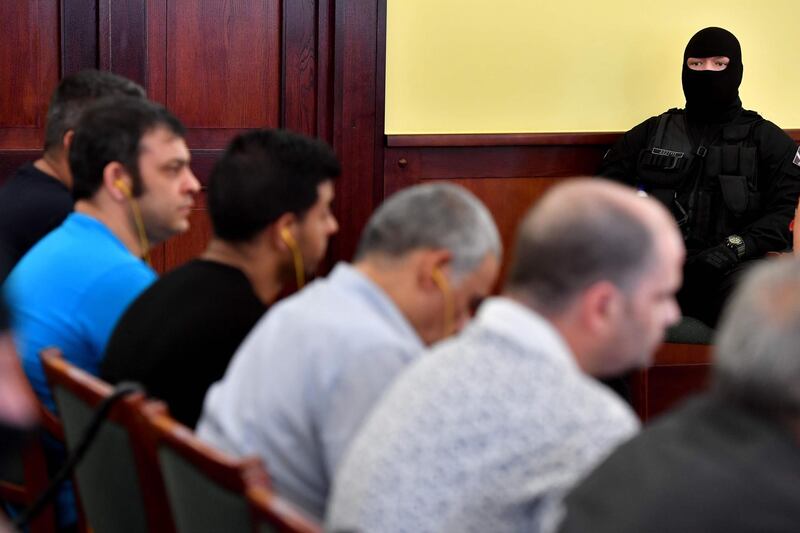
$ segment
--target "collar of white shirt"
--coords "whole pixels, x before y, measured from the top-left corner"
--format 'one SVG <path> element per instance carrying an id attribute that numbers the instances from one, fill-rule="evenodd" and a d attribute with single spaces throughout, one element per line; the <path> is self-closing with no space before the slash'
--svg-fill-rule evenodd
<path id="1" fill-rule="evenodd" d="M 546 353 L 558 363 L 573 371 L 579 371 L 579 368 L 570 349 L 561 335 L 548 321 L 534 311 L 510 298 L 500 296 L 487 299 L 480 307 L 475 322 L 476 326 L 486 328 L 497 332 L 519 344 L 525 349 L 539 353 Z"/>

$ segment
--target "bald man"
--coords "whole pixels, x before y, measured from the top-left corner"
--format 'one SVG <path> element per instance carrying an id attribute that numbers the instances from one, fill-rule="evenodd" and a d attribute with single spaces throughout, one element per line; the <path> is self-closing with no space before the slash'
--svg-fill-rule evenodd
<path id="1" fill-rule="evenodd" d="M 574 482 L 638 429 L 638 422 L 628 406 L 592 377 L 603 377 L 648 364 L 667 327 L 680 318 L 675 296 L 680 285 L 684 248 L 677 226 L 665 208 L 653 200 L 639 197 L 627 187 L 600 180 L 575 180 L 551 190 L 525 218 L 519 230 L 513 262 L 504 295 L 486 301 L 472 324 L 455 340 L 438 345 L 401 375 L 364 423 L 337 472 L 325 530 L 400 532 L 452 531 L 471 532 L 540 531 L 542 518 Z"/>

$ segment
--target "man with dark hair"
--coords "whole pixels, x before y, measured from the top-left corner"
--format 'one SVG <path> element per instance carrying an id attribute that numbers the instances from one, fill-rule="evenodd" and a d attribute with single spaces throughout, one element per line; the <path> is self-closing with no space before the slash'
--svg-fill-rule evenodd
<path id="1" fill-rule="evenodd" d="M 39 352 L 50 345 L 60 348 L 69 362 L 97 376 L 106 344 L 119 317 L 133 299 L 155 280 L 156 274 L 140 258 L 146 255 L 150 245 L 189 228 L 188 218 L 199 184 L 189 168 L 189 152 L 183 139 L 184 131 L 179 121 L 162 107 L 142 99 L 114 98 L 100 101 L 84 112 L 70 148 L 70 164 L 76 201 L 75 210 L 60 226 L 36 244 L 17 265 L 6 282 L 9 304 L 17 319 L 15 337 L 24 368 L 37 394 L 49 409 L 56 408 L 39 360 Z"/>
<path id="2" fill-rule="evenodd" d="M 549 191 L 521 223 L 505 293 L 482 304 L 474 322 L 453 341 L 439 344 L 401 374 L 366 419 L 339 466 L 327 511 L 326 531 L 437 532 L 482 532 L 540 531 L 542 518 L 568 487 L 639 427 L 629 406 L 592 377 L 605 376 L 648 363 L 667 326 L 679 319 L 676 300 L 684 249 L 673 220 L 660 205 L 616 184 L 598 180 L 574 180 Z"/>
<path id="3" fill-rule="evenodd" d="M 103 363 L 101 376 L 112 383 L 124 380 L 133 380 L 144 384 L 150 394 L 166 401 L 173 417 L 192 428 L 196 424 L 207 388 L 222 377 L 233 353 L 283 287 L 286 282 L 313 272 L 325 253 L 329 237 L 339 229 L 330 207 L 334 195 L 333 180 L 341 172 L 335 155 L 325 143 L 281 130 L 265 130 L 246 133 L 234 139 L 211 173 L 208 200 L 214 235 L 202 257 L 166 275 L 142 294 L 123 315 L 110 340 Z"/>
<path id="4" fill-rule="evenodd" d="M 72 176 L 69 166 L 68 154 L 81 113 L 93 102 L 101 97 L 116 96 L 145 97 L 144 89 L 132 81 L 108 72 L 92 70 L 85 70 L 64 78 L 53 93 L 48 110 L 45 132 L 44 151 L 41 158 L 18 169 L 0 189 L 0 250 L 7 255 L 7 263 L 0 272 L 0 279 L 4 279 L 6 275 L 26 252 L 39 240 L 62 223 L 73 208 L 73 200 L 69 192 L 72 186 Z"/>
<path id="5" fill-rule="evenodd" d="M 69 161 L 76 201 L 75 211 L 58 227 L 33 246 L 9 275 L 5 287 L 15 322 L 14 338 L 28 379 L 42 402 L 51 410 L 56 409 L 38 354 L 45 347 L 59 347 L 69 362 L 97 376 L 106 344 L 118 319 L 133 299 L 155 280 L 155 272 L 140 258 L 147 255 L 150 244 L 189 229 L 188 218 L 199 184 L 189 168 L 190 155 L 183 138 L 184 130 L 179 121 L 162 107 L 139 98 L 113 97 L 99 100 L 83 112 L 70 147 Z M 58 518 L 61 526 L 75 525 L 77 518 L 71 486 L 64 484 L 58 496 Z M 64 451 L 54 445 L 49 451 L 55 465 L 62 459 Z"/>
<path id="6" fill-rule="evenodd" d="M 559 531 L 563 533 L 640 533 L 743 533 L 756 532 L 787 533 L 799 531 L 800 517 L 800 368 L 797 349 L 800 344 L 800 260 L 778 259 L 764 262 L 748 272 L 723 314 L 716 342 L 711 388 L 648 426 L 643 432 L 613 453 L 564 500 L 564 508 L 553 518 L 566 514 Z"/>
<path id="7" fill-rule="evenodd" d="M 684 283 L 679 300 L 683 313 L 715 327 L 722 306 L 742 271 L 769 252 L 785 250 L 790 244 L 789 224 L 800 193 L 800 150 L 785 132 L 753 111 L 744 110 L 738 93 L 743 74 L 742 52 L 737 38 L 725 29 L 710 27 L 697 32 L 689 41 L 683 54 L 682 81 L 687 109 L 672 109 L 657 117 L 652 117 L 629 131 L 605 155 L 599 175 L 623 181 L 660 200 L 669 208 L 680 225 L 687 249 Z"/>
<path id="8" fill-rule="evenodd" d="M 330 275 L 274 306 L 256 326 L 237 351 L 223 379 L 209 389 L 197 435 L 235 456 L 257 455 L 266 462 L 275 490 L 319 519 L 323 517 L 329 486 L 343 453 L 367 412 L 400 371 L 423 352 L 423 346 L 443 339 L 460 329 L 469 317 L 470 312 L 491 289 L 499 269 L 501 241 L 488 209 L 468 191 L 456 185 L 436 183 L 406 188 L 387 199 L 370 218 L 362 235 L 354 265 L 339 263 Z"/>

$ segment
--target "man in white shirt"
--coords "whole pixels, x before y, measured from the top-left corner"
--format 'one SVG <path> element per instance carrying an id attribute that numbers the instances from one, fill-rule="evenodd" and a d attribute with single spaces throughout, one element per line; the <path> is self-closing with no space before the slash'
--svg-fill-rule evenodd
<path id="1" fill-rule="evenodd" d="M 487 300 L 473 323 L 456 339 L 441 344 L 408 368 L 395 382 L 368 417 L 342 461 L 329 502 L 326 529 L 335 532 L 472 532 L 541 531 L 542 521 L 567 488 L 639 427 L 631 409 L 595 379 L 648 363 L 665 330 L 680 317 L 675 295 L 680 285 L 684 247 L 674 221 L 662 206 L 621 186 L 598 180 L 574 180 L 549 192 L 522 222 L 504 296 Z"/>

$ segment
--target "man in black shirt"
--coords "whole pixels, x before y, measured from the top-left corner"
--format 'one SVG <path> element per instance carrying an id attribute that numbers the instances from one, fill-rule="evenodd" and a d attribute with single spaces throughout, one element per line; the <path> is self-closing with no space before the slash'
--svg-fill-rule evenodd
<path id="1" fill-rule="evenodd" d="M 743 269 L 769 252 L 784 250 L 790 244 L 789 225 L 800 191 L 800 154 L 794 142 L 780 128 L 751 111 L 743 109 L 737 92 L 743 73 L 740 45 L 735 36 L 721 28 L 706 28 L 693 36 L 685 48 L 682 81 L 686 102 L 686 110 L 673 109 L 643 122 L 625 134 L 605 157 L 598 174 L 625 182 L 664 202 L 672 212 L 682 229 L 687 249 L 684 287 L 678 297 L 684 314 L 697 318 L 714 327 L 721 307 Z"/>
<path id="2" fill-rule="evenodd" d="M 288 281 L 295 278 L 301 286 L 307 273 L 313 272 L 325 253 L 329 237 L 339 228 L 330 208 L 333 197 L 333 179 L 340 171 L 335 155 L 323 142 L 280 130 L 263 130 L 244 134 L 234 139 L 211 173 L 207 199 L 214 235 L 202 257 L 167 274 L 145 291 L 130 307 L 119 321 L 108 345 L 100 376 L 113 383 L 124 380 L 138 381 L 144 385 L 150 394 L 166 401 L 173 417 L 193 428 L 200 414 L 205 393 L 211 384 L 222 378 L 229 361 L 242 341 Z"/>
<path id="3" fill-rule="evenodd" d="M 122 96 L 145 97 L 144 89 L 132 81 L 112 73 L 93 70 L 85 70 L 64 78 L 53 93 L 47 115 L 44 149 L 42 157 L 19 168 L 0 189 L 0 252 L 8 256 L 0 272 L 0 280 L 4 278 L 27 251 L 45 235 L 61 224 L 73 208 L 73 200 L 70 193 L 72 178 L 69 167 L 68 155 L 75 128 L 84 109 L 96 99 L 109 96 Z"/>

